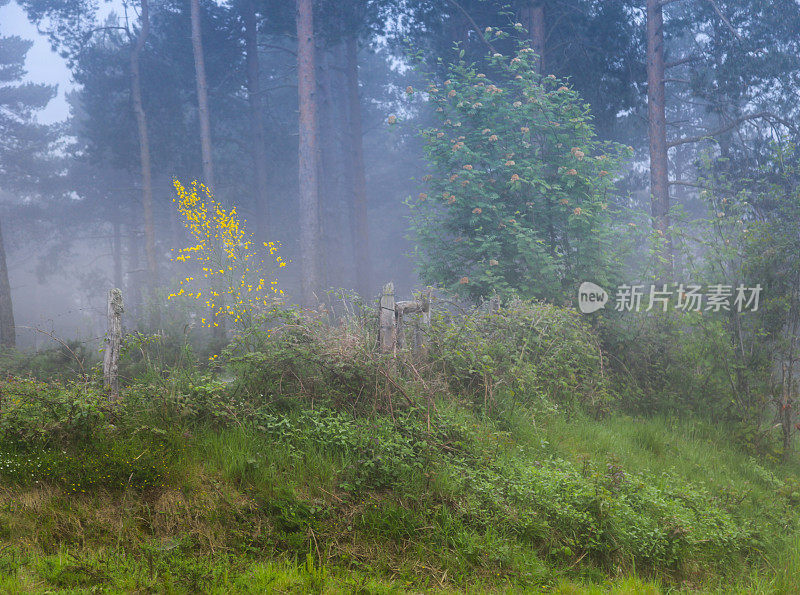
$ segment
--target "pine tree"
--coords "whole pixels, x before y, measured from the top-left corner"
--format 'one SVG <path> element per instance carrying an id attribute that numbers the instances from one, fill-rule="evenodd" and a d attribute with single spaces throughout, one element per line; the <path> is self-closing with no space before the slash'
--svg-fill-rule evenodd
<path id="1" fill-rule="evenodd" d="M 32 43 L 16 36 L 0 37 L 0 192 L 17 197 L 34 195 L 38 183 L 46 176 L 53 173 L 53 167 L 46 157 L 55 136 L 52 128 L 38 124 L 35 118 L 36 112 L 44 108 L 55 95 L 55 88 L 47 85 L 23 83 L 25 58 Z M 0 228 L 0 347 L 14 347 L 16 343 L 16 332 L 3 234 Z M 2 222 L 8 231 L 7 220 Z"/>
<path id="2" fill-rule="evenodd" d="M 312 0 L 296 0 L 297 14 L 299 125 L 299 180 L 301 272 L 302 278 L 302 300 L 307 305 L 313 304 L 315 291 L 319 289 L 318 244 L 319 227 L 318 212 L 319 205 L 318 186 L 317 137 L 317 111 L 315 55 L 315 42 L 313 4 Z"/>

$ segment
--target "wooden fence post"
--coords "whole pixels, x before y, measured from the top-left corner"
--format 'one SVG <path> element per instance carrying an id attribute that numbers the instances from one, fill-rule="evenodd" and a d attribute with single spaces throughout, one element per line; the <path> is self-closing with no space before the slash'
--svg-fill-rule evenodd
<path id="1" fill-rule="evenodd" d="M 380 301 L 379 326 L 379 340 L 381 352 L 386 353 L 395 353 L 398 349 L 402 349 L 405 343 L 404 328 L 404 318 L 406 314 L 421 314 L 414 327 L 414 350 L 425 353 L 427 350 L 424 346 L 423 332 L 422 327 L 429 327 L 431 322 L 431 310 L 432 288 L 428 287 L 418 299 L 406 301 L 395 301 L 394 288 L 393 283 L 387 283 L 383 289 Z"/>
<path id="2" fill-rule="evenodd" d="M 428 287 L 421 297 L 421 318 L 415 329 L 415 350 L 423 356 L 427 356 L 427 346 L 425 342 L 425 337 L 429 329 L 431 322 L 431 313 L 432 287 Z"/>
<path id="3" fill-rule="evenodd" d="M 385 353 L 394 352 L 397 341 L 396 314 L 396 309 L 393 283 L 389 282 L 383 288 L 380 300 L 379 325 L 380 323 L 379 338 L 381 352 Z"/>
<path id="4" fill-rule="evenodd" d="M 395 325 L 396 345 L 397 349 L 401 350 L 404 348 L 405 344 L 404 317 L 405 311 L 401 306 L 401 302 L 396 302 L 395 317 Z"/>
<path id="5" fill-rule="evenodd" d="M 112 401 L 117 401 L 119 397 L 118 368 L 118 360 L 121 347 L 123 302 L 121 290 L 114 288 L 109 291 L 108 298 L 108 331 L 105 341 L 104 364 L 104 387 L 110 391 L 110 397 Z"/>

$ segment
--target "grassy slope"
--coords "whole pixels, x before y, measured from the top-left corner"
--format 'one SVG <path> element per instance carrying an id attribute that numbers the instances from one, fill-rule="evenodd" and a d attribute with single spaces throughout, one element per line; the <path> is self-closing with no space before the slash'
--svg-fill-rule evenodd
<path id="1" fill-rule="evenodd" d="M 793 506 L 778 501 L 787 479 L 800 475 L 797 466 L 771 466 L 734 451 L 725 432 L 697 422 L 613 417 L 600 421 L 518 411 L 508 425 L 482 419 L 456 404 L 439 403 L 442 439 L 426 448 L 413 443 L 405 456 L 401 451 L 409 441 L 393 432 L 391 423 L 367 427 L 344 416 L 309 416 L 297 411 L 256 424 L 219 430 L 199 426 L 153 442 L 137 442 L 131 451 L 164 448 L 166 474 L 156 489 L 96 488 L 70 493 L 66 482 L 7 484 L 0 490 L 0 590 L 7 592 L 104 588 L 114 591 L 225 592 L 360 592 L 553 590 L 562 593 L 655 593 L 677 588 L 715 592 L 794 593 L 800 576 L 800 543 L 792 533 L 780 534 L 759 519 L 767 503 L 776 503 L 770 514 L 794 518 Z M 759 547 L 750 548 L 751 534 L 730 539 L 731 555 L 719 566 L 702 557 L 721 555 L 699 543 L 677 567 L 646 564 L 642 568 L 626 556 L 625 531 L 649 518 L 651 501 L 676 515 L 687 514 L 679 495 L 671 500 L 664 494 L 689 493 L 703 489 L 736 524 L 753 524 Z M 574 494 L 588 489 L 605 493 L 601 501 L 612 509 L 606 530 L 623 554 L 598 555 L 603 549 L 582 552 L 568 534 L 581 528 L 572 516 L 582 500 Z M 389 449 L 366 452 L 358 436 L 382 437 Z M 687 532 L 704 530 L 692 515 L 707 517 L 704 509 L 687 515 Z M 711 524 L 725 521 L 715 507 L 708 515 Z M 400 422 L 416 432 L 423 421 Z M 512 485 L 520 485 L 524 498 L 514 499 Z M 526 468 L 542 471 L 525 481 Z M 643 517 L 625 518 L 644 506 Z M 688 505 L 693 511 L 702 506 L 701 499 Z M 640 482 L 638 489 L 618 487 Z"/>

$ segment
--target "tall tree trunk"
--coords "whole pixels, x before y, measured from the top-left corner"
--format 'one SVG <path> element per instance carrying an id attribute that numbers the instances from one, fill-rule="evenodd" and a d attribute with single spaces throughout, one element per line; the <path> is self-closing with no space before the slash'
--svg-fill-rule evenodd
<path id="1" fill-rule="evenodd" d="M 471 29 L 469 22 L 461 10 L 457 10 L 450 18 L 450 33 L 452 45 L 458 43 L 463 45 L 469 42 L 469 33 Z"/>
<path id="2" fill-rule="evenodd" d="M 666 135 L 664 45 L 663 20 L 661 0 L 647 0 L 647 53 L 649 144 L 651 189 L 651 210 L 655 232 L 659 237 L 657 241 L 657 254 L 660 260 L 660 274 L 664 282 L 673 276 L 673 269 L 669 214 L 670 207 L 668 173 L 668 152 Z"/>
<path id="3" fill-rule="evenodd" d="M 347 213 L 350 201 L 349 188 L 348 154 L 347 150 L 349 133 L 347 129 L 348 117 L 346 113 L 346 86 L 344 82 L 344 59 L 343 44 L 337 43 L 322 50 L 317 47 L 318 113 L 318 140 L 320 160 L 320 175 L 318 192 L 321 216 L 320 223 L 322 249 L 320 254 L 321 280 L 325 286 L 343 287 L 352 285 L 350 255 Z"/>
<path id="4" fill-rule="evenodd" d="M 318 205 L 317 124 L 315 50 L 313 19 L 313 0 L 296 0 L 296 19 L 298 47 L 299 151 L 299 178 L 300 236 L 302 287 L 302 299 L 306 305 L 313 305 L 315 298 L 314 293 L 318 288 L 319 279 L 318 258 L 318 244 L 319 224 Z"/>
<path id="5" fill-rule="evenodd" d="M 16 347 L 16 330 L 13 312 L 12 299 L 8 273 L 4 243 L 2 234 L 2 230 L 0 227 L 0 346 L 10 348 Z"/>
<path id="6" fill-rule="evenodd" d="M 141 176 L 142 180 L 142 200 L 144 219 L 145 247 L 148 277 L 147 281 L 151 315 L 151 324 L 156 327 L 159 322 L 159 312 L 155 299 L 155 290 L 158 280 L 158 269 L 156 260 L 153 209 L 153 195 L 150 148 L 146 114 L 143 107 L 141 87 L 140 60 L 149 32 L 149 0 L 141 0 L 141 29 L 132 50 L 130 58 L 131 76 L 131 89 L 133 108 L 135 115 L 139 140 Z"/>
<path id="7" fill-rule="evenodd" d="M 213 191 L 216 189 L 213 168 L 212 149 L 208 100 L 208 89 L 205 68 L 202 43 L 199 0 L 190 0 L 191 26 L 191 36 L 196 74 L 196 83 L 200 132 L 203 175 L 205 185 Z"/>
<path id="8" fill-rule="evenodd" d="M 535 67 L 536 72 L 540 74 L 544 73 L 545 63 L 545 46 L 546 38 L 545 15 L 545 5 L 539 0 L 528 0 L 528 2 L 520 11 L 520 19 L 527 30 L 531 46 L 538 58 Z"/>
<path id="9" fill-rule="evenodd" d="M 358 62 L 358 43 L 355 36 L 348 36 L 345 47 L 346 57 L 345 65 L 348 96 L 349 125 L 350 137 L 348 163 L 351 169 L 350 177 L 353 188 L 352 195 L 351 235 L 356 277 L 356 290 L 362 296 L 366 296 L 370 289 L 370 257 L 365 170 L 363 150 L 363 137 L 361 103 L 359 91 Z"/>
<path id="10" fill-rule="evenodd" d="M 212 193 L 216 191 L 213 163 L 209 105 L 208 104 L 208 88 L 203 51 L 201 28 L 201 17 L 199 0 L 190 0 L 191 30 L 191 37 L 195 67 L 199 125 L 200 125 L 201 155 L 204 184 Z M 213 336 L 218 339 L 224 337 L 225 331 L 222 318 L 218 325 L 214 326 L 212 330 Z M 209 320 L 214 320 L 213 315 Z"/>
<path id="11" fill-rule="evenodd" d="M 269 206 L 265 128 L 263 116 L 263 105 L 260 87 L 260 69 L 258 51 L 258 44 L 256 10 L 255 0 L 248 0 L 244 8 L 245 40 L 248 96 L 252 137 L 252 153 L 256 191 L 255 207 L 256 211 L 255 219 L 257 236 L 265 240 L 269 238 Z"/>

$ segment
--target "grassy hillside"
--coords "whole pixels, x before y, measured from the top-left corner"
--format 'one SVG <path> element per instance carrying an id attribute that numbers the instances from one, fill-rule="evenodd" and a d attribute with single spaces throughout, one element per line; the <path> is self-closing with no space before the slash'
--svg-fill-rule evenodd
<path id="1" fill-rule="evenodd" d="M 593 334 L 557 309 L 527 306 L 457 324 L 442 320 L 426 359 L 392 362 L 373 355 L 367 333 L 296 319 L 266 341 L 230 348 L 210 369 L 189 358 L 176 358 L 170 365 L 137 367 L 120 406 L 108 406 L 96 381 L 39 380 L 16 373 L 0 380 L 0 588 L 5 592 L 82 591 L 203 592 L 454 592 L 659 593 L 669 591 L 795 593 L 800 575 L 800 466 L 740 451 L 731 429 L 692 417 L 633 418 L 615 411 L 598 362 L 577 357 L 592 350 Z M 459 340 L 449 343 L 448 332 L 458 330 Z"/>

